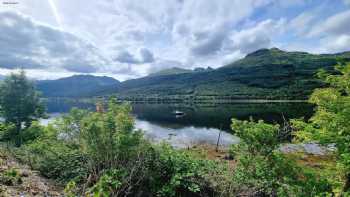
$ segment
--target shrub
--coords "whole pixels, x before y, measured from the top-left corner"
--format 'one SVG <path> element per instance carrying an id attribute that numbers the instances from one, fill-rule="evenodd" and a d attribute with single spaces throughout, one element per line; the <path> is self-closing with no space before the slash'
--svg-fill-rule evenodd
<path id="1" fill-rule="evenodd" d="M 237 159 L 237 166 L 236 166 L 233 178 L 237 185 L 241 186 L 241 191 L 249 193 L 254 196 L 313 196 L 330 190 L 329 184 L 324 179 L 316 178 L 314 174 L 305 172 L 292 160 L 287 158 L 276 150 L 278 146 L 278 139 L 279 125 L 271 125 L 260 121 L 256 122 L 252 121 L 245 121 L 233 120 L 232 128 L 241 139 L 240 144 L 233 146 L 231 150 Z"/>
<path id="2" fill-rule="evenodd" d="M 335 144 L 336 148 L 337 161 L 339 169 L 338 170 L 343 174 L 344 184 L 341 189 L 345 196 L 350 193 L 350 127 L 349 123 L 350 117 L 350 63 L 346 64 L 340 64 L 336 66 L 338 73 L 337 75 L 332 75 L 328 74 L 324 71 L 320 71 L 318 74 L 320 78 L 324 80 L 330 87 L 315 90 L 308 101 L 316 105 L 316 109 L 315 113 L 308 122 L 306 122 L 299 120 L 294 120 L 293 125 L 296 131 L 295 133 L 297 141 L 317 141 L 323 144 Z M 338 190 L 340 188 L 334 188 L 334 190 Z"/>
<path id="3" fill-rule="evenodd" d="M 16 169 L 12 168 L 11 168 L 1 172 L 0 173 L 0 183 L 5 185 L 12 186 L 17 184 L 21 184 L 22 182 L 22 181 L 21 177 L 19 173 Z"/>

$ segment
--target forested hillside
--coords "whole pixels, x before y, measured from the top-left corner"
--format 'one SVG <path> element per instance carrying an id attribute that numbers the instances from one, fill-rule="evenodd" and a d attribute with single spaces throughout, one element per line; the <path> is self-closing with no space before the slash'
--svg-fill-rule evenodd
<path id="1" fill-rule="evenodd" d="M 322 87 L 323 83 L 315 76 L 318 70 L 323 69 L 333 73 L 333 67 L 337 61 L 345 61 L 350 60 L 350 53 L 326 54 L 317 55 L 304 52 L 288 52 L 275 48 L 258 50 L 235 62 L 216 69 L 207 68 L 190 70 L 175 67 L 151 74 L 145 77 L 121 82 L 109 77 L 99 77 L 88 75 L 81 75 L 55 80 L 39 81 L 37 84 L 38 89 L 42 92 L 44 97 L 89 97 L 115 95 L 120 99 L 134 101 L 162 101 L 181 102 L 185 101 L 192 102 L 228 102 L 239 99 L 290 99 L 303 100 L 307 98 L 315 88 Z"/>
<path id="2" fill-rule="evenodd" d="M 320 69 L 331 71 L 337 60 L 350 60 L 350 52 L 335 54 L 328 54 L 316 55 L 303 52 L 288 52 L 280 50 L 276 48 L 271 49 L 262 49 L 247 55 L 246 57 L 233 63 L 214 70 L 210 70 L 206 72 L 193 72 L 151 76 L 125 81 L 119 86 L 114 86 L 106 90 L 96 92 L 96 95 L 103 95 L 116 94 L 121 98 L 129 100 L 189 100 L 196 101 L 244 99 L 306 99 L 315 88 L 322 86 L 322 82 L 314 75 Z"/>
<path id="3" fill-rule="evenodd" d="M 44 97 L 84 97 L 89 96 L 95 92 L 103 89 L 109 86 L 116 86 L 121 82 L 110 77 L 101 77 L 89 75 L 76 75 L 71 77 L 63 78 L 56 80 L 49 80 L 37 81 L 36 85 L 39 91 L 41 91 Z"/>

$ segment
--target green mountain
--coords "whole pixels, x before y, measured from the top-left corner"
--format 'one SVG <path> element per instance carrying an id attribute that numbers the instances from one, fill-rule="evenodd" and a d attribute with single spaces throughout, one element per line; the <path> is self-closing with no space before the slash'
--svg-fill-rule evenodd
<path id="1" fill-rule="evenodd" d="M 152 73 L 148 76 L 152 77 L 156 76 L 173 75 L 180 74 L 189 73 L 193 72 L 193 71 L 189 69 L 185 69 L 176 67 L 172 67 L 174 68 L 165 69 L 158 72 Z"/>
<path id="2" fill-rule="evenodd" d="M 184 101 L 188 100 L 192 102 L 220 101 L 224 102 L 235 99 L 306 99 L 315 88 L 320 87 L 324 85 L 317 78 L 315 74 L 320 68 L 333 72 L 333 68 L 337 60 L 346 60 L 350 61 L 350 52 L 334 54 L 311 54 L 303 52 L 288 52 L 280 50 L 276 48 L 270 49 L 262 49 L 249 54 L 242 59 L 214 70 L 209 70 L 206 72 L 191 72 L 161 75 L 153 75 L 142 78 L 129 80 L 122 83 L 118 86 L 111 87 L 108 89 L 97 91 L 95 95 L 108 95 L 113 94 L 122 99 L 140 101 L 146 100 L 151 101 Z"/>
<path id="3" fill-rule="evenodd" d="M 48 80 L 36 81 L 36 85 L 39 91 L 41 91 L 44 97 L 86 97 L 91 95 L 98 91 L 100 91 L 108 87 L 113 86 L 117 86 L 121 83 L 119 81 L 113 78 L 103 76 L 103 77 L 88 75 L 75 75 L 73 76 L 56 80 Z"/>
<path id="4" fill-rule="evenodd" d="M 158 72 L 142 78 L 128 80 L 121 83 L 113 78 L 84 75 L 80 75 L 56 80 L 41 81 L 37 82 L 38 89 L 43 92 L 44 97 L 87 97 L 115 95 L 121 99 L 134 101 L 191 102 L 229 102 L 233 100 L 248 99 L 292 99 L 303 100 L 307 98 L 315 88 L 325 86 L 315 75 L 319 69 L 324 69 L 330 72 L 334 72 L 334 66 L 338 60 L 350 61 L 350 52 L 339 53 L 335 54 L 313 54 L 302 52 L 288 52 L 275 48 L 271 49 L 262 49 L 249 54 L 244 58 L 232 63 L 216 69 L 208 68 L 197 68 L 193 70 L 184 69 L 175 67 Z"/>

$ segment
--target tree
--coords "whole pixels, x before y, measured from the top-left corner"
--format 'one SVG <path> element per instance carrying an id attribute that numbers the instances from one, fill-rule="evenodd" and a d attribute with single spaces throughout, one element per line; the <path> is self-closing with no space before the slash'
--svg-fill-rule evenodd
<path id="1" fill-rule="evenodd" d="M 324 71 L 320 71 L 318 75 L 322 79 L 329 85 L 329 87 L 315 90 L 308 101 L 316 105 L 316 110 L 314 115 L 307 123 L 300 120 L 294 120 L 293 125 L 296 130 L 295 134 L 298 141 L 317 141 L 324 145 L 335 144 L 336 148 L 337 161 L 345 179 L 345 183 L 343 189 L 343 193 L 350 192 L 350 115 L 350 63 L 344 64 L 345 63 L 336 65 L 337 74 L 330 75 Z"/>
<path id="2" fill-rule="evenodd" d="M 45 116 L 44 115 L 44 108 L 40 100 L 38 92 L 36 92 L 34 85 L 31 81 L 27 79 L 23 70 L 18 74 L 12 74 L 4 80 L 0 87 L 0 110 L 1 116 L 5 119 L 5 123 L 9 123 L 14 125 L 16 129 L 13 135 L 18 138 L 16 141 L 16 145 L 21 145 L 21 139 L 20 139 L 22 128 L 29 128 L 32 122 L 33 121 Z"/>
<path id="3" fill-rule="evenodd" d="M 279 130 L 279 125 L 273 125 L 265 123 L 262 121 L 254 122 L 253 120 L 247 121 L 241 121 L 233 119 L 231 125 L 236 135 L 240 137 L 240 143 L 237 145 L 233 145 L 231 150 L 236 159 L 237 162 L 233 178 L 236 183 L 245 194 L 248 192 L 253 196 L 315 196 L 331 190 L 328 184 L 324 179 L 316 178 L 314 174 L 303 170 L 294 160 L 288 158 L 282 153 L 278 151 L 279 142 L 278 138 Z"/>

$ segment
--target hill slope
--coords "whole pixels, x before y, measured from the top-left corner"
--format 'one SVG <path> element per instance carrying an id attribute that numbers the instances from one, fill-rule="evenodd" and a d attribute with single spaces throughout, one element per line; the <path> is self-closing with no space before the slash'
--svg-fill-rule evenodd
<path id="1" fill-rule="evenodd" d="M 120 82 L 110 77 L 101 77 L 89 75 L 75 75 L 73 76 L 56 80 L 49 80 L 37 81 L 36 85 L 39 91 L 41 91 L 44 97 L 85 97 L 92 94 L 97 91 L 103 90 L 105 88 L 112 86 L 116 86 L 120 84 Z"/>
<path id="2" fill-rule="evenodd" d="M 161 70 L 161 71 L 153 73 L 152 73 L 148 76 L 156 76 L 171 75 L 181 74 L 188 73 L 192 72 L 192 70 L 186 69 L 175 67 L 173 67 L 173 68 Z"/>
<path id="3" fill-rule="evenodd" d="M 337 59 L 341 59 L 350 60 L 350 53 L 328 54 L 316 55 L 303 52 L 288 52 L 280 50 L 276 48 L 271 49 L 262 49 L 247 55 L 246 57 L 233 63 L 211 71 L 203 72 L 193 72 L 178 74 L 174 74 L 155 76 L 149 76 L 142 78 L 125 81 L 119 87 L 115 86 L 105 90 L 96 92 L 94 95 L 104 95 L 115 94 L 122 99 L 131 100 L 191 100 L 197 102 L 204 100 L 221 100 L 244 99 L 306 99 L 312 90 L 323 85 L 314 75 L 320 68 L 332 71 Z"/>

